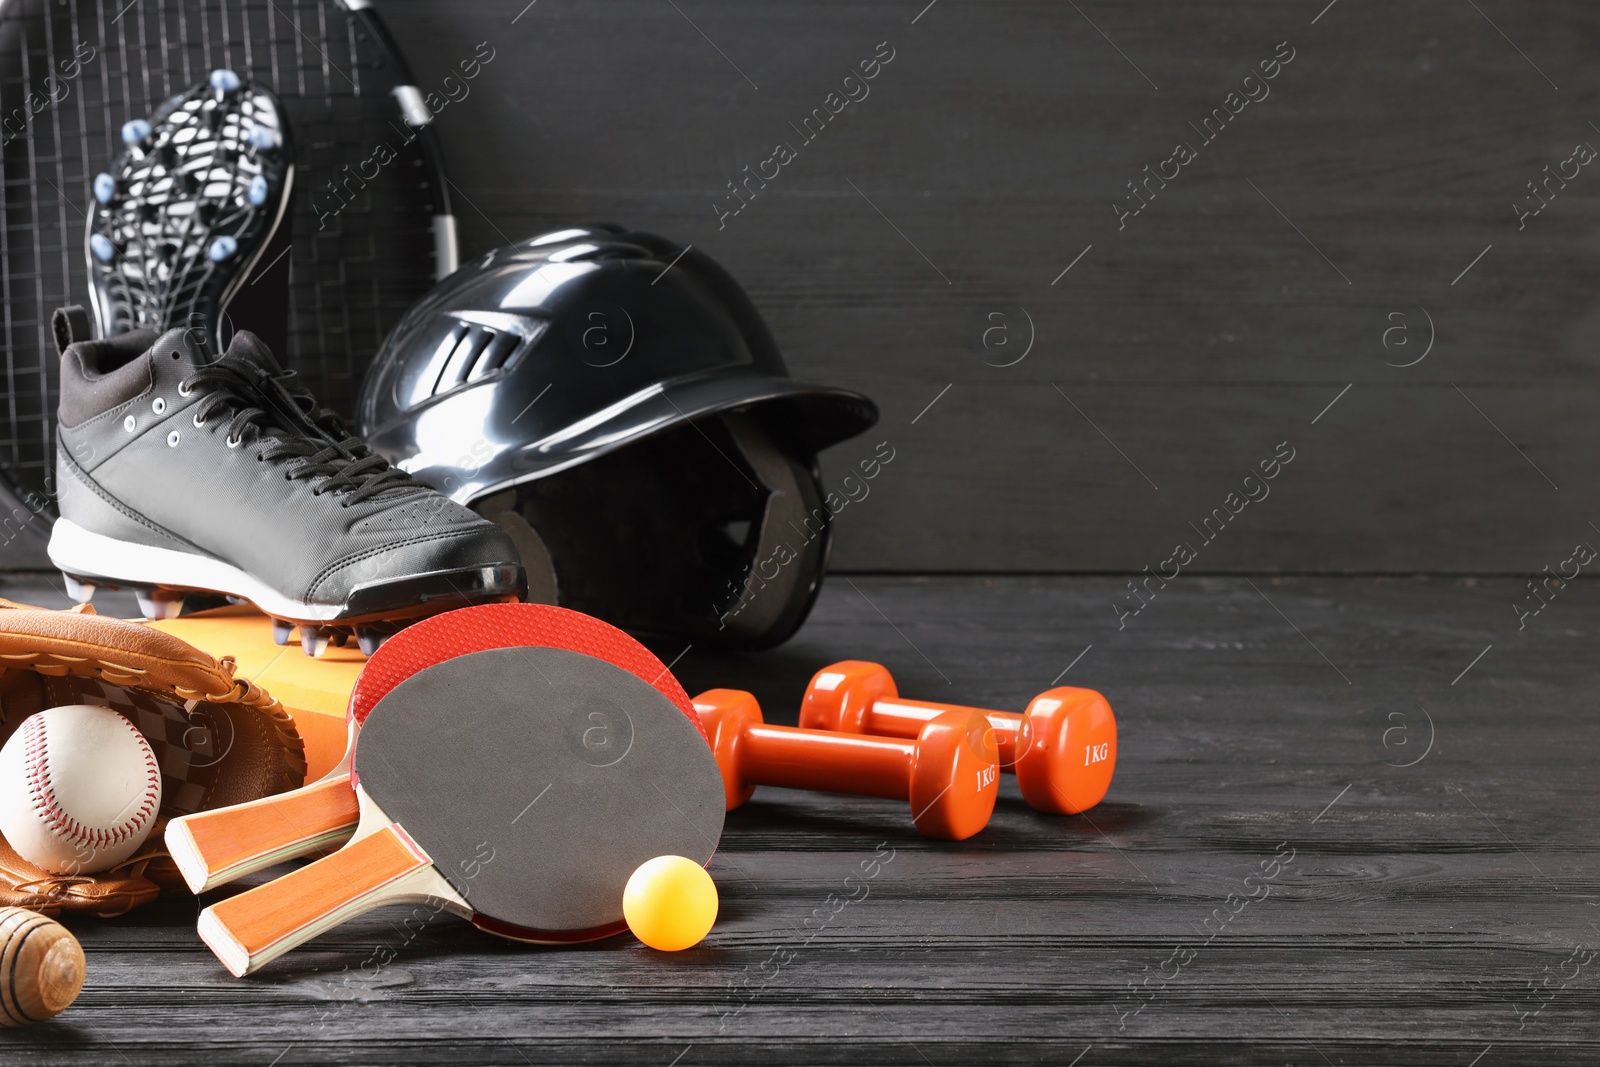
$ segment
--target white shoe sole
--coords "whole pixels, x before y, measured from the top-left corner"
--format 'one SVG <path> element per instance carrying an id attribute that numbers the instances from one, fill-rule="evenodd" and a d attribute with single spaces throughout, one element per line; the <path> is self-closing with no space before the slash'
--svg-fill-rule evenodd
<path id="1" fill-rule="evenodd" d="M 317 622 L 339 619 L 340 605 L 303 603 L 286 596 L 239 569 L 214 558 L 172 550 L 129 543 L 87 531 L 68 520 L 59 518 L 53 527 L 47 551 L 52 562 L 60 570 L 85 579 L 103 579 L 109 584 L 122 583 L 208 591 L 247 599 L 271 617 Z"/>

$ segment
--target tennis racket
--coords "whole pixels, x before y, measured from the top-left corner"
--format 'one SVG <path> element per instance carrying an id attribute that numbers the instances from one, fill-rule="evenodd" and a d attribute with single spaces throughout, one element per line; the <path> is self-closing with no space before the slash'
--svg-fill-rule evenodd
<path id="1" fill-rule="evenodd" d="M 6 560 L 21 537 L 47 536 L 51 520 L 58 377 L 49 323 L 55 307 L 89 301 L 89 272 L 85 238 L 95 178 L 123 152 L 122 127 L 223 68 L 235 71 L 275 91 L 292 126 L 295 178 L 284 252 L 266 252 L 234 298 L 234 308 L 276 285 L 286 287 L 289 309 L 286 352 L 279 353 L 326 406 L 348 413 L 367 364 L 404 310 L 458 263 L 448 187 L 425 98 L 371 0 L 0 0 L 0 190 L 5 219 L 0 231 L 0 507 L 9 517 L 0 557 Z"/>

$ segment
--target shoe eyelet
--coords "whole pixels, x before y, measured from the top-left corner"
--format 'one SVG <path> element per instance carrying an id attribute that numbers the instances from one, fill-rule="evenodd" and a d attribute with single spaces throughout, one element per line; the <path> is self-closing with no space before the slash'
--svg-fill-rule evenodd
<path id="1" fill-rule="evenodd" d="M 135 431 L 136 427 L 136 418 L 131 414 L 126 416 L 123 422 L 123 427 L 125 431 L 131 433 Z"/>
<path id="2" fill-rule="evenodd" d="M 242 442 L 242 438 L 232 435 L 230 435 L 225 441 L 226 446 L 229 448 L 237 448 Z"/>
<path id="3" fill-rule="evenodd" d="M 203 428 L 206 424 L 206 420 L 202 419 L 197 413 L 191 420 L 194 427 L 199 428 Z"/>
<path id="4" fill-rule="evenodd" d="M 181 439 L 179 432 L 175 430 L 167 434 L 166 442 L 169 448 L 173 448 L 177 447 Z"/>
<path id="5" fill-rule="evenodd" d="M 164 398 L 158 397 L 152 401 L 152 410 L 158 416 L 164 414 L 167 408 L 167 404 Z"/>
<path id="6" fill-rule="evenodd" d="M 178 395 L 184 398 L 188 398 L 192 396 L 193 392 L 192 388 L 187 387 L 186 383 L 180 383 L 177 389 Z"/>

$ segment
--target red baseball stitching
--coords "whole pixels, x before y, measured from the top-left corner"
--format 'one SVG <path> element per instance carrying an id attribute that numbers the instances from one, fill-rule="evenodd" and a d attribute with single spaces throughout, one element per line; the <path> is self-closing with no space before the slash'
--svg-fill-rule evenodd
<path id="1" fill-rule="evenodd" d="M 30 718 L 23 726 L 26 739 L 25 756 L 29 789 L 36 810 L 40 810 L 51 829 L 75 844 L 98 849 L 124 842 L 131 838 L 154 812 L 154 795 L 160 780 L 160 769 L 147 742 L 129 720 L 119 714 L 118 718 L 139 740 L 146 764 L 147 782 L 144 800 L 133 816 L 119 826 L 107 829 L 95 829 L 86 827 L 68 814 L 60 803 L 49 778 L 48 749 L 45 724 L 41 713 Z"/>

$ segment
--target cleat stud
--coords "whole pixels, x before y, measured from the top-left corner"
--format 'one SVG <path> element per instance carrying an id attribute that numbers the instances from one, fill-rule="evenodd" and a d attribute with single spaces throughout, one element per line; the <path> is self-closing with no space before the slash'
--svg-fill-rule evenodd
<path id="1" fill-rule="evenodd" d="M 250 182 L 246 191 L 246 198 L 251 205 L 259 207 L 266 203 L 269 193 L 269 186 L 265 176 L 257 175 Z"/>
<path id="2" fill-rule="evenodd" d="M 272 622 L 272 634 L 274 643 L 281 646 L 287 645 L 294 631 L 293 624 L 275 619 Z"/>
<path id="3" fill-rule="evenodd" d="M 238 251 L 238 243 L 236 239 L 226 234 L 213 240 L 208 249 L 208 258 L 213 262 L 221 263 L 232 257 Z"/>
<path id="4" fill-rule="evenodd" d="M 328 638 L 326 633 L 310 626 L 299 626 L 301 648 L 306 655 L 319 658 L 324 655 L 328 646 Z"/>
<path id="5" fill-rule="evenodd" d="M 210 87 L 220 93 L 229 93 L 237 91 L 241 86 L 242 82 L 238 74 L 230 69 L 221 68 L 210 71 L 209 82 Z"/>
<path id="6" fill-rule="evenodd" d="M 250 145 L 260 151 L 267 151 L 275 149 L 280 145 L 281 139 L 277 131 L 265 126 L 257 124 L 252 126 L 248 132 L 247 139 Z"/>
<path id="7" fill-rule="evenodd" d="M 115 197 L 117 190 L 117 184 L 115 178 L 108 173 L 99 173 L 93 181 L 93 192 L 96 200 L 101 204 L 109 204 Z"/>
<path id="8" fill-rule="evenodd" d="M 83 582 L 63 572 L 62 576 L 69 597 L 79 604 L 88 603 L 92 598 L 96 587 L 89 583 Z"/>
<path id="9" fill-rule="evenodd" d="M 137 119 L 125 123 L 121 129 L 121 138 L 124 144 L 131 147 L 145 142 L 150 136 L 152 132 L 152 125 L 147 120 Z"/>
<path id="10" fill-rule="evenodd" d="M 357 641 L 363 654 L 370 657 L 380 648 L 388 636 L 370 629 L 362 628 L 356 631 Z"/>
<path id="11" fill-rule="evenodd" d="M 176 619 L 182 614 L 185 598 L 180 594 L 170 594 L 163 591 L 154 591 L 147 593 L 136 593 L 136 598 L 145 619 L 155 620 Z"/>
<path id="12" fill-rule="evenodd" d="M 90 249 L 95 258 L 105 263 L 111 263 L 115 257 L 115 249 L 110 239 L 101 234 L 94 234 L 89 238 Z"/>

